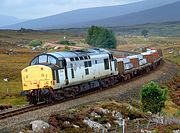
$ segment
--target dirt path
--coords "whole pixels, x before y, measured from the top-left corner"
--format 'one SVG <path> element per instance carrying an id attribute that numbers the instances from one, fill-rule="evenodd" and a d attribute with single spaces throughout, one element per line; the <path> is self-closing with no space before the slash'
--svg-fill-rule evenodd
<path id="1" fill-rule="evenodd" d="M 42 119 L 46 120 L 50 114 L 58 112 L 69 109 L 70 108 L 89 103 L 106 99 L 111 98 L 117 98 L 121 100 L 125 100 L 129 98 L 138 96 L 139 88 L 146 83 L 153 80 L 159 82 L 163 82 L 169 80 L 176 74 L 178 70 L 178 66 L 177 66 L 172 63 L 168 61 L 164 61 L 166 62 L 156 70 L 150 73 L 126 83 L 123 83 L 110 89 L 105 90 L 98 93 L 87 95 L 89 96 L 79 98 L 77 99 L 68 101 L 60 104 L 34 111 L 10 118 L 5 119 L 1 121 L 0 122 L 0 132 L 10 132 L 10 126 L 11 128 L 11 129 L 23 127 L 25 123 L 26 124 L 33 120 L 38 119 Z"/>

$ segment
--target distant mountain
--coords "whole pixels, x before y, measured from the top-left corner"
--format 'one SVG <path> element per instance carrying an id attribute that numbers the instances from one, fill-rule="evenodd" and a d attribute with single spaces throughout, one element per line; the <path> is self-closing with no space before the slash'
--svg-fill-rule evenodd
<path id="1" fill-rule="evenodd" d="M 3 27 L 3 28 L 10 29 L 20 29 L 21 27 L 25 28 L 38 29 L 47 29 L 66 28 L 75 27 L 76 25 L 74 24 L 80 24 L 87 22 L 91 22 L 96 20 L 109 18 L 112 17 L 119 16 L 132 13 L 137 12 L 164 5 L 178 1 L 180 0 L 145 0 L 135 3 L 134 3 L 123 5 L 114 6 L 102 7 L 93 8 L 81 9 L 68 12 L 55 15 L 37 19 L 32 20 L 17 24 Z"/>
<path id="2" fill-rule="evenodd" d="M 171 22 L 153 23 L 143 24 L 139 25 L 127 26 L 120 26 L 108 27 L 108 29 L 111 29 L 114 33 L 122 36 L 123 35 L 141 35 L 143 30 L 145 29 L 149 31 L 150 36 L 176 36 L 180 37 L 180 21 L 175 21 L 177 22 Z M 88 27 L 83 27 L 85 28 L 77 28 L 59 29 L 45 30 L 45 32 L 56 33 L 71 33 L 75 35 L 79 35 L 86 34 L 88 29 Z"/>
<path id="3" fill-rule="evenodd" d="M 141 24 L 150 23 L 170 22 L 176 21 L 180 21 L 180 1 L 177 2 L 163 6 L 138 12 L 137 13 L 133 13 L 126 15 L 118 16 L 105 19 L 94 21 L 89 22 L 85 23 L 74 24 L 75 27 L 86 27 L 92 25 L 109 26 L 125 26 Z M 68 28 L 68 25 L 67 26 Z"/>
<path id="4" fill-rule="evenodd" d="M 20 19 L 19 19 L 15 17 L 11 16 L 0 15 L 0 28 L 2 26 L 15 24 L 18 23 L 25 21 Z"/>

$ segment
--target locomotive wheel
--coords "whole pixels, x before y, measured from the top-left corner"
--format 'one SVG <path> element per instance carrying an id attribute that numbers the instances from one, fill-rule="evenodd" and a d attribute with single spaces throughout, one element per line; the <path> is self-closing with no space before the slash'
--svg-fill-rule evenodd
<path id="1" fill-rule="evenodd" d="M 73 90 L 71 93 L 71 97 L 74 98 L 76 97 L 76 94 Z"/>
<path id="2" fill-rule="evenodd" d="M 131 79 L 131 78 L 130 74 L 126 74 L 125 76 L 124 74 L 124 81 L 126 81 L 130 79 Z"/>
<path id="3" fill-rule="evenodd" d="M 36 105 L 38 102 L 37 97 L 32 100 L 32 104 Z"/>
<path id="4" fill-rule="evenodd" d="M 45 99 L 45 102 L 48 103 L 53 103 L 55 100 L 51 93 L 48 93 L 48 94 Z"/>
<path id="5" fill-rule="evenodd" d="M 153 64 L 153 70 L 156 69 L 156 64 Z"/>
<path id="6" fill-rule="evenodd" d="M 32 91 L 29 95 L 28 97 L 29 101 L 29 104 L 34 104 L 35 106 L 38 102 L 38 96 L 36 91 Z"/>
<path id="7" fill-rule="evenodd" d="M 124 77 L 124 81 L 128 80 L 128 78 L 126 74 Z"/>
<path id="8" fill-rule="evenodd" d="M 148 67 L 145 69 L 146 71 L 147 74 L 150 70 L 150 68 Z"/>
<path id="9" fill-rule="evenodd" d="M 35 96 L 31 96 L 29 100 L 29 104 L 34 104 L 35 106 L 38 102 L 37 97 Z"/>
<path id="10" fill-rule="evenodd" d="M 71 97 L 75 98 L 76 95 L 74 91 L 66 90 L 64 92 L 64 97 L 67 98 L 71 98 Z"/>
<path id="11" fill-rule="evenodd" d="M 129 73 L 128 75 L 128 80 L 130 80 L 131 79 L 131 75 Z"/>
<path id="12" fill-rule="evenodd" d="M 49 103 L 49 98 L 50 100 L 49 96 L 50 98 L 50 94 L 48 93 L 44 95 L 44 99 L 45 103 Z"/>

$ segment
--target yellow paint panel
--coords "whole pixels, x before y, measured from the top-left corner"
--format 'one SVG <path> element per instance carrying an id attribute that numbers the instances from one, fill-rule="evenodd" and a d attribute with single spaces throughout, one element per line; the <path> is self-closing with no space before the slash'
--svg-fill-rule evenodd
<path id="1" fill-rule="evenodd" d="M 27 67 L 21 71 L 22 79 L 23 90 L 30 90 L 34 89 L 43 88 L 46 86 L 50 86 L 53 87 L 53 82 L 52 69 L 49 67 L 41 65 L 33 65 L 35 66 L 31 66 Z"/>

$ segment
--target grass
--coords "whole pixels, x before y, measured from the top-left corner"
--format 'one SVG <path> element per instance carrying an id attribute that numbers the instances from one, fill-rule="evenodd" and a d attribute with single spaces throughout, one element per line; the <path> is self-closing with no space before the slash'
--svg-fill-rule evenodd
<path id="1" fill-rule="evenodd" d="M 8 96 L 8 95 L 0 98 L 0 103 L 3 105 L 7 105 L 18 106 L 22 105 L 27 104 L 26 99 L 27 98 L 22 96 L 16 95 L 12 95 Z"/>
<path id="2" fill-rule="evenodd" d="M 169 101 L 168 99 L 165 103 L 165 107 L 162 112 L 163 112 L 167 115 L 165 116 L 175 116 L 179 118 L 180 118 L 180 115 L 177 113 L 180 111 L 180 107 L 174 103 L 169 99 Z"/>
<path id="3" fill-rule="evenodd" d="M 14 51 L 12 55 L 4 54 L 8 51 L 4 49 L 2 51 L 1 49 L 0 58 L 0 87 L 1 85 L 0 94 L 0 104 L 5 104 L 6 102 L 12 104 L 12 105 L 16 105 L 20 104 L 25 103 L 25 99 L 24 98 L 19 96 L 20 93 L 22 89 L 21 76 L 21 70 L 26 67 L 27 67 L 29 62 L 37 53 L 38 52 L 32 52 L 31 50 L 24 48 L 13 47 L 13 51 Z M 8 82 L 4 81 L 4 78 L 8 78 Z M 9 43 L 4 43 L 4 45 L 8 44 Z M 9 49 L 9 47 L 5 47 L 8 49 Z M 7 97 L 10 96 L 12 97 Z"/>
<path id="4" fill-rule="evenodd" d="M 164 57 L 169 60 L 171 60 L 171 61 L 176 63 L 179 64 L 180 64 L 180 46 L 178 47 L 173 47 L 175 48 L 171 47 L 170 47 L 166 49 L 164 49 Z"/>
<path id="5" fill-rule="evenodd" d="M 11 42 L 16 42 L 24 40 L 33 40 L 35 39 L 44 40 L 42 41 L 46 40 L 50 40 L 57 39 L 61 38 L 65 36 L 65 34 L 59 33 L 54 33 L 38 32 L 34 32 L 22 33 L 18 33 L 15 31 L 0 31 L 0 37 L 2 41 Z"/>

